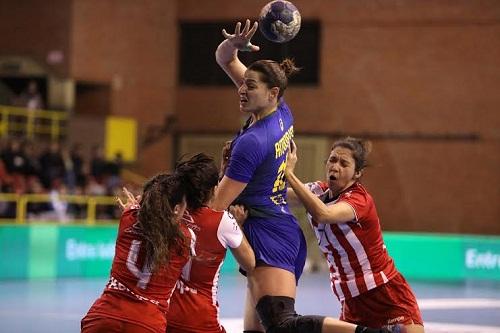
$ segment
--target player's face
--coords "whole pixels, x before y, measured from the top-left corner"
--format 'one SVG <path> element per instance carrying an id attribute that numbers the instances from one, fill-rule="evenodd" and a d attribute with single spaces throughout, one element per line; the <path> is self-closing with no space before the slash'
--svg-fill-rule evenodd
<path id="1" fill-rule="evenodd" d="M 332 150 L 326 164 L 326 175 L 331 192 L 335 195 L 352 185 L 359 177 L 359 173 L 355 172 L 355 162 L 351 150 L 343 147 L 337 147 Z"/>
<path id="2" fill-rule="evenodd" d="M 260 80 L 260 73 L 251 70 L 247 70 L 244 75 L 244 81 L 238 90 L 240 102 L 240 110 L 244 112 L 251 112 L 256 114 L 273 106 L 276 102 L 276 97 L 274 91 L 268 88 L 266 84 Z"/>

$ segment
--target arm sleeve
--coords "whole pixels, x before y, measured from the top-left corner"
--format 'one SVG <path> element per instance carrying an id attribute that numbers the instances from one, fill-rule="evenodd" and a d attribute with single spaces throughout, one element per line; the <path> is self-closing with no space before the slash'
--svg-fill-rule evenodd
<path id="1" fill-rule="evenodd" d="M 236 143 L 231 152 L 231 155 L 228 167 L 225 175 L 234 180 L 245 183 L 249 183 L 255 171 L 259 165 L 261 165 L 265 155 L 262 150 L 265 145 L 260 142 L 254 134 L 249 134 L 247 135 L 243 134 Z"/>
<path id="2" fill-rule="evenodd" d="M 217 236 L 220 243 L 226 248 L 229 246 L 231 248 L 236 248 L 240 246 L 243 239 L 243 234 L 239 226 L 234 218 L 226 211 L 223 215 L 218 228 L 217 232 Z"/>
<path id="3" fill-rule="evenodd" d="M 137 223 L 137 217 L 139 209 L 137 208 L 132 207 L 123 211 L 120 220 L 118 229 L 120 234 L 124 230 L 132 226 L 136 221 Z"/>
<path id="4" fill-rule="evenodd" d="M 346 192 L 346 193 L 342 194 L 338 201 L 339 202 L 344 202 L 350 205 L 353 209 L 355 216 L 355 220 L 360 223 L 368 213 L 370 208 L 371 202 L 364 192 L 356 191 Z"/>
<path id="5" fill-rule="evenodd" d="M 307 189 L 311 192 L 317 196 L 324 194 L 324 192 L 328 189 L 328 185 L 320 181 L 315 181 L 317 182 L 311 182 L 304 184 Z"/>

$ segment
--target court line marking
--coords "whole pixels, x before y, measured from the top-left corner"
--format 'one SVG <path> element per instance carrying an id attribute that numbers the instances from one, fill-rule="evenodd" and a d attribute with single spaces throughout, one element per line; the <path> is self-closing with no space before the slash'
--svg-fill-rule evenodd
<path id="1" fill-rule="evenodd" d="M 430 322 L 425 322 L 426 333 L 447 333 L 451 332 L 458 333 L 500 333 L 500 327 L 477 325 Z M 28 318 L 41 318 L 74 321 L 79 322 L 84 315 L 85 314 L 69 314 L 53 312 L 46 312 L 28 313 L 24 311 L 0 311 L 0 319 L 3 315 L 9 318 L 16 317 L 22 318 L 23 322 Z M 227 332 L 243 332 L 243 319 L 239 318 L 222 318 L 221 322 L 224 326 Z"/>
<path id="2" fill-rule="evenodd" d="M 418 299 L 418 303 L 421 310 L 451 309 L 469 309 L 500 308 L 500 299 L 474 298 L 438 298 L 436 299 Z"/>
<path id="3" fill-rule="evenodd" d="M 458 333 L 500 333 L 500 327 L 487 326 L 458 324 L 444 323 L 428 322 L 424 322 L 426 333 L 451 333 L 449 332 Z M 236 332 L 243 332 L 243 320 L 236 318 L 230 318 L 224 319 L 224 318 L 220 320 L 224 326 L 227 332 L 231 333 Z"/>

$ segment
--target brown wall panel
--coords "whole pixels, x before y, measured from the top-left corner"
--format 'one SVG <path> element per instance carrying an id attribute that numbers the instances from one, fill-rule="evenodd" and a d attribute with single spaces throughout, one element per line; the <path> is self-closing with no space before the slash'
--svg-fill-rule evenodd
<path id="1" fill-rule="evenodd" d="M 500 197 L 500 176 L 497 171 L 500 164 L 499 144 L 495 142 L 488 142 L 480 144 L 456 142 L 395 142 L 382 140 L 373 142 L 373 151 L 371 157 L 372 166 L 367 169 L 363 180 L 374 196 L 382 223 L 387 230 L 397 230 L 500 234 L 500 208 L 498 204 Z"/>
<path id="2" fill-rule="evenodd" d="M 154 123 L 163 118 L 165 112 L 173 112 L 172 90 L 175 86 L 176 40 L 175 1 L 107 1 L 88 1 L 75 1 L 74 18 L 73 47 L 75 54 L 72 64 L 72 72 L 75 78 L 83 80 L 98 80 L 112 83 L 113 89 L 113 99 L 112 114 L 133 115 L 145 123 Z"/>
<path id="3" fill-rule="evenodd" d="M 21 56 L 30 57 L 47 68 L 50 72 L 61 77 L 67 77 L 71 58 L 70 41 L 70 36 L 72 21 L 71 11 L 72 1 L 60 0 L 54 0 L 49 2 L 41 0 L 31 0 L 9 1 L 0 1 L 0 30 L 2 34 L 0 41 L 0 56 Z M 62 56 L 59 63 L 50 63 L 47 58 L 50 51 L 60 51 Z"/>

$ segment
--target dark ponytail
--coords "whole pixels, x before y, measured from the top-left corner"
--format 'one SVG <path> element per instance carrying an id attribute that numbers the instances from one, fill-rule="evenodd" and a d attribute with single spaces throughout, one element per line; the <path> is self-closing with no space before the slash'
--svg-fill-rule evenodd
<path id="1" fill-rule="evenodd" d="M 145 262 L 151 270 L 153 272 L 168 262 L 170 258 L 170 252 L 174 247 L 178 248 L 179 254 L 186 239 L 180 229 L 173 211 L 174 206 L 184 201 L 184 192 L 181 180 L 177 175 L 163 174 L 159 174 L 147 182 L 144 186 L 138 217 L 139 226 L 145 245 Z"/>

